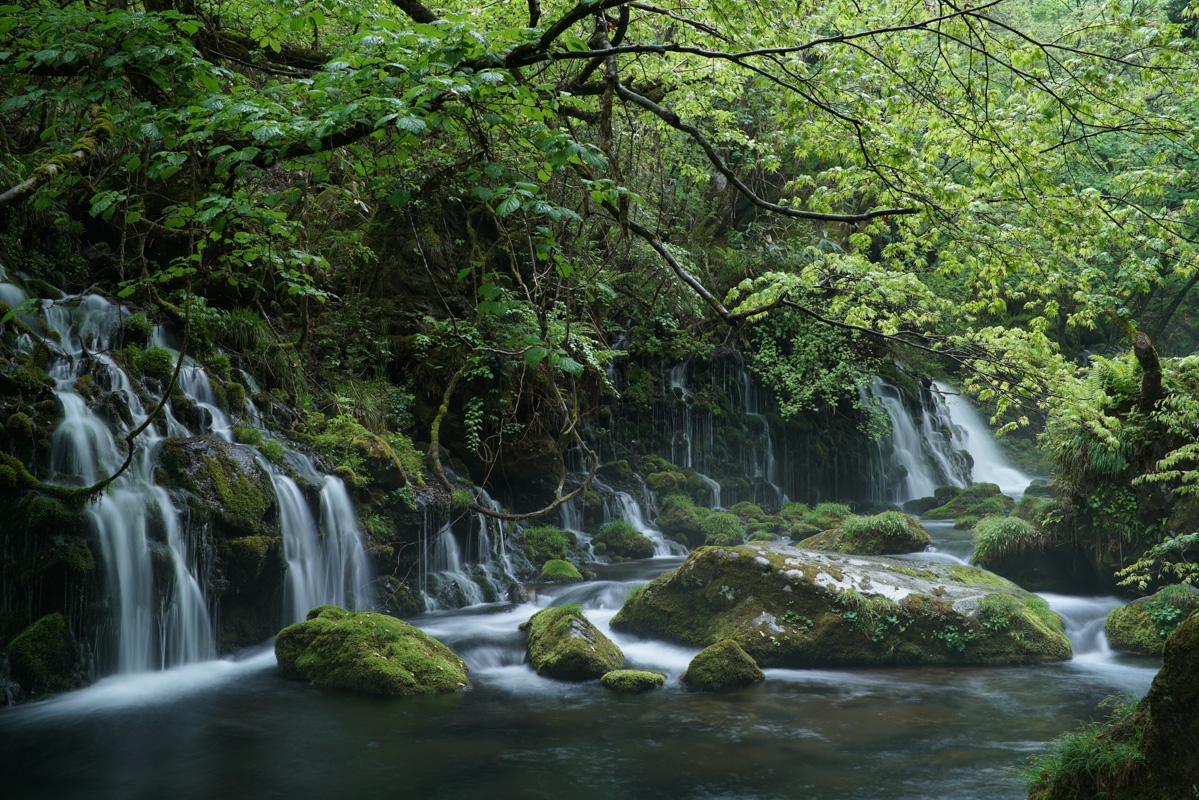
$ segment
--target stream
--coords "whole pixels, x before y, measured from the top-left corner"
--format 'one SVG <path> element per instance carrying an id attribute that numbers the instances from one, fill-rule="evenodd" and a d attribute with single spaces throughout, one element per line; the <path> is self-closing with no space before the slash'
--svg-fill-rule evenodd
<path id="1" fill-rule="evenodd" d="M 472 688 L 460 694 L 386 699 L 356 696 L 280 678 L 269 647 L 243 653 L 238 659 L 197 663 L 161 672 L 111 676 L 84 690 L 0 712 L 0 754 L 6 798 L 205 798 L 231 796 L 298 798 L 361 797 L 399 792 L 403 797 L 470 798 L 907 798 L 1023 798 L 1021 783 L 1010 767 L 1043 748 L 1046 741 L 1096 715 L 1096 704 L 1112 693 L 1144 694 L 1159 666 L 1159 661 L 1112 654 L 1102 635 L 1102 619 L 1118 599 L 1045 596 L 1064 619 L 1075 649 L 1074 661 L 1042 666 L 818 670 L 767 670 L 765 683 L 743 690 L 706 694 L 683 690 L 677 680 L 697 650 L 613 634 L 606 627 L 630 588 L 682 563 L 678 555 L 597 567 L 596 582 L 544 587 L 535 602 L 514 607 L 496 604 L 425 614 L 413 622 L 454 649 L 471 667 Z M 664 689 L 645 695 L 617 695 L 595 683 L 567 684 L 538 677 L 524 661 L 523 636 L 516 627 L 542 606 L 576 601 L 624 649 L 627 666 L 659 670 L 669 677 Z M 969 537 L 944 523 L 929 524 L 936 551 L 907 557 L 955 561 L 969 555 Z"/>

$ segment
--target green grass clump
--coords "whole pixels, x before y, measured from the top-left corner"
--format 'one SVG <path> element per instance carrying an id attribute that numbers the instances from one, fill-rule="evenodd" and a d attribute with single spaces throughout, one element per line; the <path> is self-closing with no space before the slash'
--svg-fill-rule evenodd
<path id="1" fill-rule="evenodd" d="M 263 439 L 262 432 L 258 429 L 248 425 L 235 424 L 232 428 L 232 432 L 234 439 L 237 443 L 256 446 L 261 444 Z"/>
<path id="2" fill-rule="evenodd" d="M 1112 736 L 1111 727 L 1127 718 L 1136 706 L 1130 699 L 1108 698 L 1113 710 L 1106 724 L 1091 721 L 1076 731 L 1065 734 L 1052 742 L 1049 751 L 1033 758 L 1020 769 L 1028 788 L 1030 800 L 1089 800 L 1093 798 L 1110 797 L 1121 790 L 1137 786 L 1144 775 L 1144 757 L 1140 750 L 1141 732 L 1129 725 L 1123 736 Z"/>
<path id="3" fill-rule="evenodd" d="M 852 511 L 848 505 L 837 503 L 820 503 L 807 515 L 803 518 L 803 522 L 823 530 L 833 527 L 851 515 Z"/>
<path id="4" fill-rule="evenodd" d="M 543 564 L 551 559 L 560 560 L 565 560 L 568 543 L 565 533 L 556 526 L 533 526 L 526 529 L 524 535 L 524 543 L 525 549 L 531 560 L 536 564 Z"/>
<path id="5" fill-rule="evenodd" d="M 806 516 L 811 513 L 811 509 L 804 503 L 791 501 L 784 504 L 779 513 L 784 519 L 790 522 L 799 522 Z"/>
<path id="6" fill-rule="evenodd" d="M 653 543 L 629 523 L 623 520 L 615 520 L 605 525 L 593 539 L 593 548 L 597 554 L 632 559 L 651 558 L 654 553 Z"/>
<path id="7" fill-rule="evenodd" d="M 736 515 L 726 512 L 716 512 L 709 515 L 703 522 L 701 528 L 704 538 L 704 544 L 711 546 L 729 546 L 745 543 L 745 530 L 740 520 Z"/>
<path id="8" fill-rule="evenodd" d="M 994 563 L 1003 558 L 1035 550 L 1042 548 L 1042 539 L 1036 528 L 1029 522 L 1021 518 L 992 515 L 981 518 L 973 528 L 974 551 L 973 562 L 981 564 Z"/>

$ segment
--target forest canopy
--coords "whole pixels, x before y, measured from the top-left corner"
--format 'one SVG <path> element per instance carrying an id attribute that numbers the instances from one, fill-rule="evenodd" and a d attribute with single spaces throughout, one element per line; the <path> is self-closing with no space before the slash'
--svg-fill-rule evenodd
<path id="1" fill-rule="evenodd" d="M 1196 259 L 1196 61 L 1189 12 L 1177 3 L 1020 0 L 781 4 L 728 0 L 461 3 L 112 1 L 34 2 L 0 8 L 0 211 L 7 210 L 7 250 L 46 220 L 71 219 L 97 255 L 66 280 L 151 304 L 234 354 L 265 338 L 256 356 L 291 404 L 362 415 L 364 384 L 425 387 L 425 413 L 388 389 L 377 424 L 432 438 L 436 471 L 440 423 L 447 421 L 485 464 L 538 429 L 562 448 L 585 445 L 578 426 L 611 387 L 605 367 L 623 346 L 683 359 L 721 342 L 788 340 L 763 372 L 796 409 L 856 397 L 855 382 L 886 357 L 930 359 L 1016 422 L 1034 408 L 1081 418 L 1109 443 L 1118 424 L 1078 372 L 1086 351 L 1134 352 L 1142 368 L 1195 349 L 1197 319 L 1186 299 L 1199 278 Z M 340 377 L 325 382 L 304 364 L 309 356 Z M 414 414 L 432 422 L 431 432 L 413 430 Z"/>

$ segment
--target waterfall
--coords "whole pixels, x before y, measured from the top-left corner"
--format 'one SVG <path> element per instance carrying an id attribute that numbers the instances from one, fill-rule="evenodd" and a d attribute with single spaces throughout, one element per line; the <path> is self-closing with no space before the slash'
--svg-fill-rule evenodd
<path id="1" fill-rule="evenodd" d="M 178 390 L 204 414 L 195 432 L 175 417 L 168 402 L 162 415 L 138 437 L 132 463 L 85 512 L 84 517 L 95 538 L 106 597 L 98 604 L 108 611 L 96 634 L 95 649 L 102 672 L 132 673 L 202 661 L 216 656 L 212 607 L 217 598 L 206 597 L 213 546 L 205 527 L 190 525 L 168 491 L 155 483 L 155 457 L 164 439 L 199 434 L 232 442 L 232 420 L 220 406 L 208 373 L 188 356 L 179 374 Z M 62 416 L 51 436 L 47 482 L 62 486 L 88 486 L 118 470 L 126 457 L 125 434 L 145 422 L 149 414 L 135 383 L 111 355 L 127 311 L 96 294 L 43 304 L 38 311 L 22 317 L 32 328 L 45 330 L 44 343 L 54 357 L 46 372 L 55 380 L 54 394 Z M 303 619 L 310 607 L 326 603 L 365 609 L 372 606 L 371 575 L 353 505 L 341 479 L 318 472 L 309 457 L 284 449 L 295 475 L 319 488 L 319 526 L 297 481 L 246 445 L 235 445 L 251 453 L 270 478 L 279 506 L 286 569 L 284 623 Z M 86 373 L 94 388 L 119 400 L 126 408 L 111 423 L 95 412 L 77 384 Z M 0 301 L 11 306 L 24 301 L 27 295 L 0 270 Z M 253 405 L 247 399 L 247 409 L 233 409 L 266 436 Z M 153 344 L 167 347 L 168 336 L 160 327 L 154 331 Z"/>
<path id="2" fill-rule="evenodd" d="M 940 405 L 946 409 L 955 448 L 969 451 L 973 459 L 971 477 L 974 482 L 985 482 L 998 484 L 1003 493 L 1018 499 L 1032 479 L 1010 465 L 999 449 L 989 428 L 982 417 L 969 401 L 951 387 L 941 382 L 933 382 Z"/>

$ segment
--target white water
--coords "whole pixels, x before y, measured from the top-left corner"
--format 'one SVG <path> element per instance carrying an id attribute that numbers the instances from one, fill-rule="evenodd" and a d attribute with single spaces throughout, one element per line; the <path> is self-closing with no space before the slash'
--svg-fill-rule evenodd
<path id="1" fill-rule="evenodd" d="M 956 390 L 944 383 L 934 382 L 937 396 L 948 412 L 954 447 L 969 451 L 973 458 L 972 481 L 976 483 L 997 483 L 1004 494 L 1019 499 L 1031 481 L 1030 477 L 1011 466 L 1001 452 L 989 427 L 975 408 Z"/>

